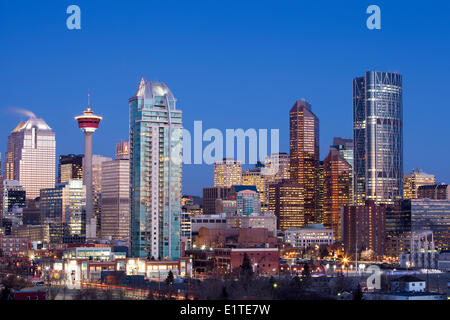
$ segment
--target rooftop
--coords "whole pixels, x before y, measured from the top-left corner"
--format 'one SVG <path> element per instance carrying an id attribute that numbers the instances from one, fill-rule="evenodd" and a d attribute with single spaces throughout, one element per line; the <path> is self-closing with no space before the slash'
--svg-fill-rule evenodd
<path id="1" fill-rule="evenodd" d="M 47 131 L 51 131 L 52 130 L 45 121 L 41 118 L 30 118 L 29 120 L 25 121 L 21 121 L 13 131 L 12 130 L 13 133 L 27 130 L 31 130 L 34 127 L 38 129 L 39 130 Z"/>
<path id="2" fill-rule="evenodd" d="M 411 275 L 407 275 L 403 276 L 393 280 L 393 281 L 406 282 L 425 282 L 425 280 L 423 280 L 415 276 Z"/>
<path id="3" fill-rule="evenodd" d="M 139 97 L 149 99 L 151 99 L 157 96 L 159 97 L 163 97 L 167 95 L 168 100 L 175 100 L 175 99 L 172 93 L 169 88 L 166 84 L 162 82 L 150 81 L 146 81 L 144 77 L 142 77 L 140 82 L 138 85 L 137 91 L 135 97 Z"/>

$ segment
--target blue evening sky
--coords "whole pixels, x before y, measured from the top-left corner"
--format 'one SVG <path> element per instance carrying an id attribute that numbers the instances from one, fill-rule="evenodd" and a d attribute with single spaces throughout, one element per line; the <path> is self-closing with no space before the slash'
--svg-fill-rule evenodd
<path id="1" fill-rule="evenodd" d="M 296 99 L 307 98 L 320 121 L 321 160 L 325 157 L 334 136 L 352 137 L 352 79 L 369 70 L 396 71 L 404 76 L 404 169 L 406 173 L 417 167 L 436 175 L 439 181 L 450 182 L 449 118 L 450 68 L 450 2 L 446 1 L 264 1 L 219 1 L 215 0 L 189 1 L 100 1 L 96 0 L 48 1 L 14 1 L 0 0 L 0 152 L 5 153 L 8 133 L 25 117 L 11 112 L 11 107 L 26 108 L 43 117 L 56 133 L 57 154 L 83 153 L 83 138 L 73 118 L 84 109 L 89 91 L 94 111 L 105 118 L 94 137 L 94 153 L 113 157 L 115 142 L 128 138 L 128 98 L 135 94 L 137 84 L 142 75 L 148 79 L 166 82 L 178 100 L 178 107 L 183 110 L 183 121 L 186 128 L 192 130 L 194 120 L 203 120 L 203 128 L 280 128 L 281 151 L 289 152 L 289 111 Z M 203 187 L 212 185 L 213 167 L 206 165 L 184 165 L 184 193 L 200 195 Z M 367 30 L 365 9 L 372 4 L 381 6 L 382 30 Z M 81 7 L 81 30 L 67 30 L 66 25 L 66 9 L 71 3 Z"/>

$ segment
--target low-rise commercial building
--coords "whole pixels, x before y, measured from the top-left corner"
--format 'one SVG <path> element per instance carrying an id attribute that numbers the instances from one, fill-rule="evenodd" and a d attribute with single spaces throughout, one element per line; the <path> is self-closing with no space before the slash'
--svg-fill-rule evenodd
<path id="1" fill-rule="evenodd" d="M 274 275 L 278 274 L 279 268 L 279 248 L 218 248 L 214 250 L 214 265 L 217 273 L 220 274 L 234 273 L 239 272 L 241 266 L 245 255 L 247 255 L 254 272 L 260 275 Z"/>
<path id="2" fill-rule="evenodd" d="M 327 229 L 321 224 L 310 224 L 307 226 L 299 228 L 295 228 L 285 231 L 285 242 L 290 245 L 297 248 L 306 248 L 312 246 L 319 245 L 330 245 L 334 243 L 334 237 L 332 229 Z"/>
<path id="3" fill-rule="evenodd" d="M 28 255 L 28 252 L 30 248 L 30 244 L 27 238 L 21 238 L 13 236 L 0 236 L 0 248 L 4 256 L 13 256 L 24 255 L 22 256 Z"/>
<path id="4" fill-rule="evenodd" d="M 12 227 L 11 231 L 11 235 L 20 238 L 24 238 L 28 239 L 28 242 L 35 242 L 48 243 L 50 238 L 49 237 L 49 227 L 48 223 L 43 225 L 23 225 L 15 227 Z"/>

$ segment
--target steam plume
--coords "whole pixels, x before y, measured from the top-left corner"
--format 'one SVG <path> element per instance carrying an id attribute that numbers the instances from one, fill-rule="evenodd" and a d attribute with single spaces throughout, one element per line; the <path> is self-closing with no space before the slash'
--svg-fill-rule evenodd
<path id="1" fill-rule="evenodd" d="M 37 116 L 31 111 L 25 109 L 19 108 L 13 107 L 15 108 L 10 108 L 11 111 L 15 113 L 23 115 L 33 119 L 37 118 Z"/>

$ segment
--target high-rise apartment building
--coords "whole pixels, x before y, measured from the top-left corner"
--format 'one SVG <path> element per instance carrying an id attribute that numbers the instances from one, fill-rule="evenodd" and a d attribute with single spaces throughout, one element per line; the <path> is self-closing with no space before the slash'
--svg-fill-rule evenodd
<path id="1" fill-rule="evenodd" d="M 386 232 L 386 205 L 377 205 L 372 201 L 366 201 L 365 205 L 351 206 L 345 206 L 343 210 L 342 219 L 342 238 L 344 245 L 344 251 L 347 256 L 352 256 L 354 259 L 357 254 L 357 258 L 360 259 L 363 252 L 370 254 L 374 258 L 384 255 L 385 250 Z"/>
<path id="2" fill-rule="evenodd" d="M 417 193 L 419 187 L 426 185 L 431 185 L 435 184 L 436 180 L 434 175 L 425 173 L 418 169 L 413 171 L 409 174 L 404 175 L 403 180 L 403 197 L 405 200 L 410 199 L 414 199 L 418 198 Z"/>
<path id="3" fill-rule="evenodd" d="M 226 159 L 226 158 L 222 161 L 214 163 L 214 187 L 230 187 L 234 185 L 242 185 L 242 167 L 241 162 L 233 159 Z"/>
<path id="4" fill-rule="evenodd" d="M 285 231 L 291 228 L 299 228 L 304 226 L 307 224 L 303 204 L 304 206 L 303 192 L 304 188 L 301 184 L 290 182 L 288 179 L 277 184 L 273 184 L 269 186 L 269 210 L 273 212 L 277 218 L 277 225 L 280 230 Z"/>
<path id="5" fill-rule="evenodd" d="M 71 179 L 83 179 L 83 155 L 68 154 L 68 155 L 59 155 L 58 174 L 58 179 L 59 183 L 63 183 L 68 181 Z"/>
<path id="6" fill-rule="evenodd" d="M 115 240 L 121 240 L 128 243 L 130 240 L 130 221 L 129 198 L 130 185 L 129 184 L 130 173 L 129 168 L 129 160 L 126 155 L 128 147 L 124 150 L 124 142 L 119 142 L 116 147 L 116 159 L 111 161 L 106 161 L 102 163 L 101 178 L 101 234 L 102 238 L 109 238 Z"/>
<path id="7" fill-rule="evenodd" d="M 56 147 L 55 134 L 43 119 L 33 117 L 25 122 L 20 122 L 18 126 L 14 129 L 8 138 L 8 143 L 6 156 L 6 160 L 4 164 L 4 179 L 19 181 L 25 190 L 27 199 L 34 199 L 40 195 L 40 189 L 54 187 L 55 183 L 55 175 L 56 159 L 55 151 Z"/>
<path id="8" fill-rule="evenodd" d="M 338 149 L 331 148 L 329 153 L 324 161 L 323 195 L 324 211 L 324 226 L 327 228 L 333 229 L 333 233 L 336 240 L 339 240 L 341 233 L 341 210 L 344 206 L 352 204 L 351 195 L 351 166 L 341 155 Z"/>
<path id="9" fill-rule="evenodd" d="M 182 111 L 176 108 L 176 100 L 166 83 L 147 81 L 142 77 L 135 95 L 129 99 L 130 117 L 130 160 L 131 208 L 131 254 L 135 257 L 152 257 L 156 259 L 177 259 L 180 255 L 180 231 L 182 184 Z"/>
<path id="10" fill-rule="evenodd" d="M 311 104 L 303 100 L 298 100 L 290 110 L 290 178 L 291 182 L 300 184 L 302 189 L 302 198 L 304 203 L 303 207 L 306 221 L 308 223 L 320 222 L 320 210 L 318 206 L 319 189 L 318 182 L 319 158 L 319 120 L 311 109 Z"/>
<path id="11" fill-rule="evenodd" d="M 353 79 L 353 113 L 354 151 L 355 203 L 363 205 L 366 199 L 374 201 L 378 204 L 392 204 L 403 197 L 403 130 L 402 77 L 399 73 L 369 71 L 362 77 Z"/>

